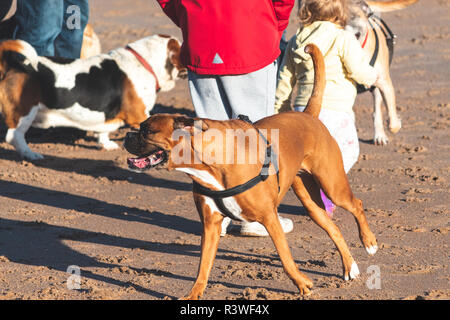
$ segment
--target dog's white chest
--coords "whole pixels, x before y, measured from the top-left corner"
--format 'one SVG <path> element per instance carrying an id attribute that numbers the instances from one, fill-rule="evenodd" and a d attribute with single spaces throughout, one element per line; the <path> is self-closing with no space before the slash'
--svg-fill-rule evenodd
<path id="1" fill-rule="evenodd" d="M 198 178 L 205 183 L 212 185 L 220 191 L 225 189 L 209 172 L 203 170 L 199 170 L 191 168 L 176 168 L 176 170 L 181 171 Z M 224 207 L 233 215 L 233 218 L 237 220 L 246 221 L 242 216 L 242 210 L 237 202 L 234 197 L 222 198 Z M 204 196 L 206 205 L 208 205 L 211 211 L 215 211 L 221 213 L 223 216 L 224 214 L 218 207 L 215 201 L 211 197 Z"/>

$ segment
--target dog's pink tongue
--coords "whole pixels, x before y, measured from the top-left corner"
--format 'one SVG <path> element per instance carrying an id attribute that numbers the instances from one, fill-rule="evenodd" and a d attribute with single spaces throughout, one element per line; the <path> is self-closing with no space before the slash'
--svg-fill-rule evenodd
<path id="1" fill-rule="evenodd" d="M 130 158 L 129 157 L 128 162 L 131 163 L 135 166 L 142 169 L 146 167 L 148 163 L 148 158 Z"/>

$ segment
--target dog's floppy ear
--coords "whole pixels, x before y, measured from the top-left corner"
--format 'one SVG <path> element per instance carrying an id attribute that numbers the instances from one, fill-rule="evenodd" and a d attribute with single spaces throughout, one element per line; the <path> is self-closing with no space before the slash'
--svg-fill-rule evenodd
<path id="1" fill-rule="evenodd" d="M 174 118 L 173 127 L 174 130 L 182 129 L 186 129 L 192 127 L 194 124 L 194 120 L 195 119 L 182 116 Z"/>
<path id="2" fill-rule="evenodd" d="M 178 69 L 180 69 L 184 67 L 181 61 L 180 55 L 181 49 L 180 43 L 176 39 L 172 38 L 168 41 L 167 47 L 169 60 L 172 64 L 173 65 Z"/>
<path id="3" fill-rule="evenodd" d="M 208 130 L 209 126 L 206 122 L 200 119 L 189 118 L 189 117 L 184 116 L 181 116 L 174 118 L 173 127 L 174 130 L 183 130 L 191 132 L 191 134 L 195 133 L 195 130 L 199 130 L 204 131 Z"/>
<path id="4" fill-rule="evenodd" d="M 10 68 L 14 68 L 26 73 L 35 73 L 36 71 L 30 64 L 26 56 L 19 52 L 13 51 L 4 51 L 1 60 L 0 73 L 2 80 Z"/>

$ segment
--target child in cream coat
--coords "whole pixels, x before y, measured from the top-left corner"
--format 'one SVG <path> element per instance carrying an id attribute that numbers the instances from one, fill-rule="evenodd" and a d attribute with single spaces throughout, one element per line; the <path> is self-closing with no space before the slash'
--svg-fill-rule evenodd
<path id="1" fill-rule="evenodd" d="M 315 44 L 322 52 L 325 62 L 326 86 L 324 91 L 322 108 L 319 118 L 328 129 L 339 145 L 343 158 L 344 168 L 347 173 L 359 158 L 359 143 L 355 125 L 355 117 L 352 109 L 357 94 L 356 83 L 370 87 L 377 84 L 378 73 L 369 63 L 359 43 L 353 34 L 344 30 L 346 22 L 345 0 L 303 0 L 299 6 L 299 16 L 302 26 L 288 43 L 279 73 L 276 94 L 275 113 L 291 110 L 291 98 L 294 87 L 298 83 L 298 92 L 294 102 L 294 110 L 303 111 L 311 95 L 314 81 L 314 71 L 311 57 L 304 50 L 305 46 L 311 43 Z M 321 190 L 322 199 L 327 211 L 331 217 L 335 207 Z"/>

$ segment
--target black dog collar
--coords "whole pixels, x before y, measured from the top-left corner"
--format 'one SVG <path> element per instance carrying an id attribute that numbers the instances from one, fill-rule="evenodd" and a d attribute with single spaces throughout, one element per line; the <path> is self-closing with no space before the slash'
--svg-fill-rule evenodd
<path id="1" fill-rule="evenodd" d="M 240 185 L 224 190 L 216 191 L 205 187 L 194 181 L 193 184 L 193 192 L 212 198 L 215 202 L 221 213 L 230 218 L 236 220 L 240 220 L 232 213 L 227 209 L 223 202 L 224 197 L 225 198 L 234 196 L 244 192 L 252 188 L 261 182 L 265 181 L 269 175 L 269 168 L 272 161 L 272 147 L 264 136 L 258 131 L 258 132 L 263 139 L 266 143 L 267 147 L 266 152 L 264 163 L 259 174 L 253 178 L 246 182 Z M 237 119 L 251 123 L 252 123 L 247 116 L 239 115 Z M 278 165 L 276 161 L 274 164 L 277 175 L 277 180 L 279 181 Z M 279 182 L 278 184 L 278 192 L 279 190 Z"/>

